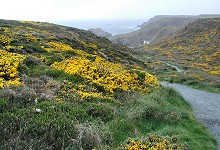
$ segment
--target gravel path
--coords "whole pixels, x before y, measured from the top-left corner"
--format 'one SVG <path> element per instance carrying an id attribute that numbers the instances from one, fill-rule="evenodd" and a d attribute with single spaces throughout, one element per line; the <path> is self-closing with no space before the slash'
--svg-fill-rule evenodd
<path id="1" fill-rule="evenodd" d="M 161 86 L 162 85 L 166 87 L 171 87 L 175 89 L 177 91 L 192 105 L 193 109 L 194 112 L 197 118 L 202 121 L 215 136 L 217 139 L 219 144 L 218 149 L 220 150 L 220 94 L 216 94 L 203 91 L 191 88 L 183 85 L 177 84 L 173 84 L 166 82 L 161 82 Z"/>

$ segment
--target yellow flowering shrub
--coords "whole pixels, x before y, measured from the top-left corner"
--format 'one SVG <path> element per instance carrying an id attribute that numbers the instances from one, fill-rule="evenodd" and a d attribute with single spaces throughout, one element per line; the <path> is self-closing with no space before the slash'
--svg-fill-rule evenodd
<path id="1" fill-rule="evenodd" d="M 7 45 L 2 48 L 8 51 L 13 47 L 9 45 Z"/>
<path id="2" fill-rule="evenodd" d="M 172 77 L 178 77 L 178 74 L 174 74 L 176 73 L 169 75 Z"/>
<path id="3" fill-rule="evenodd" d="M 12 32 L 9 28 L 5 27 L 1 27 L 1 30 L 5 33 L 11 34 Z"/>
<path id="4" fill-rule="evenodd" d="M 97 45 L 93 43 L 87 43 L 83 41 L 79 40 L 78 40 L 81 44 L 87 47 L 89 47 L 93 49 L 97 49 Z"/>
<path id="5" fill-rule="evenodd" d="M 42 46 L 41 48 L 44 49 L 49 52 L 54 50 L 65 51 L 69 51 L 74 49 L 70 46 L 66 44 L 58 42 L 47 42 L 49 43 L 45 43 L 49 46 L 47 47 Z"/>
<path id="6" fill-rule="evenodd" d="M 111 97 L 109 96 L 104 96 L 102 92 L 98 92 L 98 91 L 97 89 L 93 87 L 87 88 L 85 87 L 87 86 L 81 84 L 76 87 L 78 88 L 72 88 L 71 90 L 72 92 L 76 92 L 77 94 L 78 95 L 79 95 L 81 99 L 87 99 L 96 98 L 107 99 L 111 99 Z"/>
<path id="7" fill-rule="evenodd" d="M 2 48 L 5 50 L 10 51 L 12 49 L 20 49 L 25 48 L 21 45 L 19 46 L 15 46 L 7 45 Z"/>
<path id="8" fill-rule="evenodd" d="M 88 46 L 89 47 L 95 49 L 97 49 L 97 45 L 93 43 L 89 43 Z"/>
<path id="9" fill-rule="evenodd" d="M 88 59 L 80 57 L 71 58 L 61 62 L 56 62 L 51 66 L 59 70 L 63 70 L 67 73 L 69 74 L 78 75 L 89 80 L 90 82 L 94 83 L 99 86 L 103 87 L 106 92 L 108 92 L 112 93 L 116 90 L 129 91 L 134 91 L 136 90 L 145 92 L 149 92 L 149 87 L 159 86 L 158 85 L 157 79 L 152 75 L 146 72 L 144 72 L 145 76 L 144 78 L 144 82 L 140 81 L 139 77 L 136 73 L 132 73 L 131 71 L 124 69 L 124 67 L 120 64 L 109 62 L 103 58 L 98 56 L 96 56 L 94 61 L 92 61 Z"/>
<path id="10" fill-rule="evenodd" d="M 220 75 L 220 70 L 216 70 L 218 71 L 210 71 L 210 74 L 216 75 Z"/>
<path id="11" fill-rule="evenodd" d="M 0 36 L 0 43 L 4 46 L 9 45 L 12 40 L 13 42 L 13 39 L 7 36 L 1 35 Z"/>
<path id="12" fill-rule="evenodd" d="M 26 41 L 30 42 L 33 41 L 37 41 L 39 39 L 37 38 L 31 34 L 25 34 L 24 36 L 26 40 Z"/>
<path id="13" fill-rule="evenodd" d="M 28 24 L 41 27 L 42 26 L 51 26 L 51 24 L 38 22 L 28 21 L 18 21 L 23 24 Z"/>
<path id="14" fill-rule="evenodd" d="M 0 50 L 0 88 L 5 87 L 3 86 L 15 85 L 17 86 L 23 84 L 20 81 L 19 77 L 18 79 L 18 73 L 17 69 L 19 65 L 19 63 L 22 63 L 25 58 L 25 56 L 19 54 L 11 53 L 8 52 L 4 50 Z"/>
<path id="15" fill-rule="evenodd" d="M 74 52 L 75 53 L 81 56 L 82 57 L 86 57 L 84 58 L 90 57 L 94 57 L 98 56 L 94 54 L 90 54 L 85 52 L 81 50 L 74 50 L 76 49 L 73 50 Z M 97 53 L 96 51 L 95 53 Z"/>
<path id="16" fill-rule="evenodd" d="M 106 94 L 105 96 L 102 92 L 98 92 L 98 91 L 95 87 L 81 84 L 73 84 L 72 82 L 68 82 L 64 81 L 61 85 L 62 85 L 58 92 L 60 97 L 65 98 L 69 97 L 67 96 L 74 97 L 78 97 L 82 100 L 83 99 L 91 99 L 95 98 L 106 99 L 110 99 L 108 100 L 112 99 L 110 95 Z"/>
<path id="17" fill-rule="evenodd" d="M 178 140 L 178 138 L 174 136 L 175 137 L 165 137 L 154 135 L 150 135 L 149 137 L 141 139 L 129 139 L 126 144 L 125 143 L 122 147 L 123 150 L 166 150 L 181 150 L 185 149 L 185 146 L 180 144 L 177 144 Z"/>

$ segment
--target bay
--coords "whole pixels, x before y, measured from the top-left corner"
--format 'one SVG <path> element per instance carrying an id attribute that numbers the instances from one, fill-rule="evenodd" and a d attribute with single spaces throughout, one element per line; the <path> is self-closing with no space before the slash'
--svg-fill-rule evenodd
<path id="1" fill-rule="evenodd" d="M 87 30 L 91 28 L 97 28 L 97 27 L 101 28 L 105 31 L 111 33 L 112 35 L 116 35 L 123 34 L 135 31 L 141 28 L 137 27 L 139 25 L 148 20 L 138 19 L 129 19 L 123 20 L 123 19 L 121 20 L 79 20 L 69 21 L 56 21 L 55 23 L 59 24 L 73 27 L 82 29 Z"/>

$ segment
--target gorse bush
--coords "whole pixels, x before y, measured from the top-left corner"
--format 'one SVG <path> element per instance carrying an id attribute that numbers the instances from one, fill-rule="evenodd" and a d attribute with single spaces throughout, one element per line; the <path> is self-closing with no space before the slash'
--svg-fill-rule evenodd
<path id="1" fill-rule="evenodd" d="M 136 139 L 128 139 L 126 144 L 124 144 L 122 149 L 125 150 L 145 150 L 149 149 L 156 150 L 160 149 L 177 150 L 187 150 L 187 147 L 183 146 L 185 145 L 178 144 L 178 137 L 175 136 L 171 137 L 164 137 L 156 135 L 151 135 L 148 137 Z"/>
<path id="2" fill-rule="evenodd" d="M 155 77 L 143 71 L 144 75 L 144 81 L 142 82 L 141 83 L 138 79 L 138 75 L 134 73 L 132 73 L 128 70 L 124 69 L 122 65 L 106 61 L 105 59 L 98 56 L 96 56 L 94 61 L 91 61 L 85 58 L 77 57 L 70 59 L 68 59 L 62 62 L 52 64 L 52 68 L 53 67 L 59 70 L 63 70 L 67 73 L 75 75 L 79 75 L 104 88 L 106 92 L 110 92 L 111 93 L 115 91 L 116 90 L 129 91 L 133 91 L 137 90 L 145 92 L 149 92 L 151 87 L 157 87 L 158 83 Z"/>
<path id="3" fill-rule="evenodd" d="M 40 48 L 44 49 L 49 52 L 53 50 L 65 51 L 69 51 L 74 49 L 73 48 L 66 44 L 55 42 L 49 42 L 45 44 L 50 47 L 48 48 L 47 48 L 43 46 Z"/>
<path id="4" fill-rule="evenodd" d="M 18 86 L 23 84 L 20 82 L 20 78 L 18 78 L 18 70 L 19 63 L 22 63 L 24 61 L 25 57 L 25 56 L 13 53 L 10 53 L 4 50 L 0 50 L 0 88 L 12 85 L 14 85 Z"/>
<path id="5" fill-rule="evenodd" d="M 14 40 L 8 37 L 9 36 L 0 35 L 0 42 L 2 46 L 6 46 L 10 44 L 10 43 Z"/>

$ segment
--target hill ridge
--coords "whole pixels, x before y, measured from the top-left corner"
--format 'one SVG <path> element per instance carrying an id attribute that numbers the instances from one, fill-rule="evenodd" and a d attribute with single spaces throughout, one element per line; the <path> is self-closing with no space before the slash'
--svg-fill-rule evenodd
<path id="1" fill-rule="evenodd" d="M 219 85 L 220 81 L 219 76 L 220 72 L 220 68 L 219 62 L 220 52 L 219 50 L 220 44 L 218 39 L 220 39 L 220 18 L 202 18 L 190 23 L 186 27 L 179 31 L 178 31 L 176 35 L 166 40 L 157 42 L 144 46 L 147 53 L 148 54 L 159 59 L 172 62 L 178 64 L 183 67 L 187 69 L 187 72 L 192 72 L 189 70 L 193 69 L 193 72 L 197 72 L 195 76 L 200 76 L 201 80 L 206 80 L 217 86 Z"/>
<path id="2" fill-rule="evenodd" d="M 174 36 L 178 30 L 180 30 L 190 23 L 200 18 L 207 18 L 220 17 L 220 15 L 216 14 L 217 15 L 212 14 L 208 15 L 209 14 L 205 15 L 192 16 L 182 15 L 162 15 L 156 16 L 152 18 L 147 22 L 140 25 L 141 29 L 127 34 L 113 36 L 108 38 L 112 41 L 112 42 L 132 47 L 137 47 L 142 46 L 144 45 L 144 41 L 147 41 L 147 43 L 152 42 L 156 42 L 161 41 L 170 37 Z"/>

